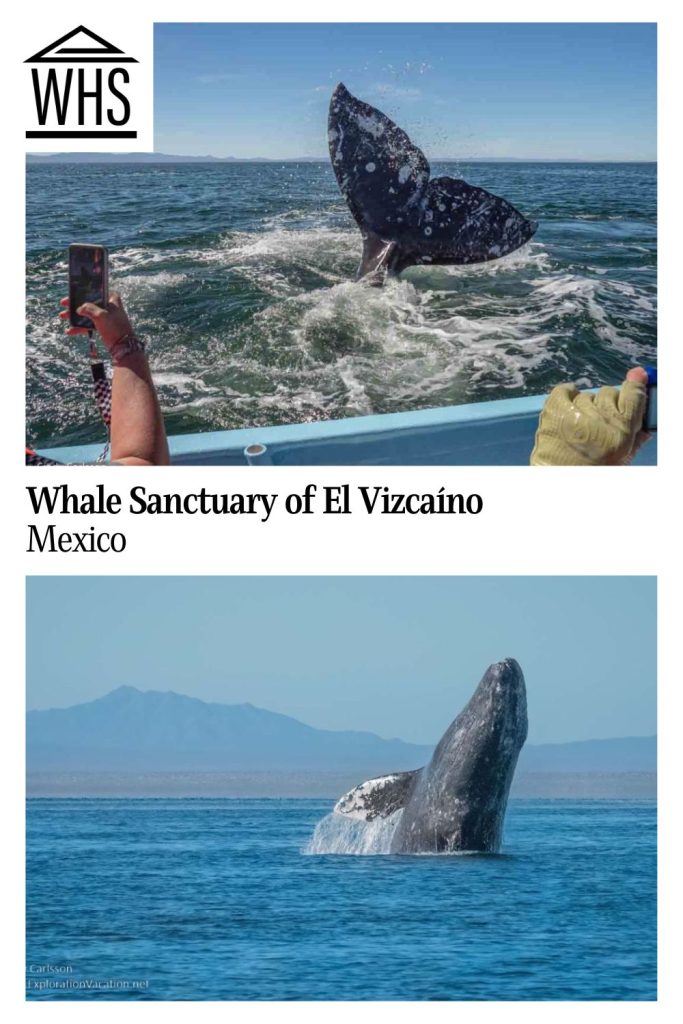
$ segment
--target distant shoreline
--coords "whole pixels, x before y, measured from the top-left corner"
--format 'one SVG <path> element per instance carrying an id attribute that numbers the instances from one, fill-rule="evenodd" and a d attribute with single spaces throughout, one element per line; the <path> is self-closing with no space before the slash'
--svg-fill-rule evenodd
<path id="1" fill-rule="evenodd" d="M 361 772 L 218 772 L 35 772 L 27 774 L 27 799 L 336 799 L 368 775 Z M 514 778 L 511 799 L 595 799 L 610 800 L 657 799 L 657 776 L 655 772 L 521 772 Z"/>
<path id="2" fill-rule="evenodd" d="M 239 158 L 233 157 L 193 156 L 135 153 L 62 153 L 50 154 L 26 153 L 27 164 L 80 164 L 84 163 L 103 164 L 180 164 L 201 165 L 224 164 L 289 164 L 312 163 L 329 164 L 329 157 L 266 158 L 262 157 Z M 452 163 L 463 164 L 497 164 L 501 163 L 530 164 L 546 163 L 550 164 L 647 165 L 657 164 L 657 159 L 645 160 L 633 159 L 629 160 L 564 158 L 468 157 L 444 156 L 430 157 L 430 162 L 434 164 Z"/>

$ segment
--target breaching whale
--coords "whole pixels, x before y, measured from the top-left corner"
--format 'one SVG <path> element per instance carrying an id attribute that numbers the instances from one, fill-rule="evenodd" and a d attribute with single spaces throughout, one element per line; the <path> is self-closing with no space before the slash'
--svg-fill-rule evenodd
<path id="1" fill-rule="evenodd" d="M 519 753 L 527 736 L 526 688 L 522 671 L 515 659 L 506 659 L 489 667 L 470 700 L 441 738 L 428 765 L 424 768 L 369 780 L 349 791 L 335 804 L 334 813 L 369 822 L 396 814 L 398 818 L 389 851 L 395 854 L 473 852 L 498 852 L 501 845 L 504 818 L 510 788 Z"/>
<path id="2" fill-rule="evenodd" d="M 410 265 L 463 264 L 487 262 L 511 253 L 530 239 L 538 226 L 523 216 L 507 201 L 457 178 L 447 177 L 430 178 L 430 166 L 422 151 L 412 143 L 407 134 L 379 110 L 356 98 L 340 82 L 334 90 L 329 107 L 328 138 L 331 162 L 341 191 L 361 231 L 364 248 L 356 279 L 370 276 L 373 283 L 381 283 L 388 271 L 398 273 Z"/>

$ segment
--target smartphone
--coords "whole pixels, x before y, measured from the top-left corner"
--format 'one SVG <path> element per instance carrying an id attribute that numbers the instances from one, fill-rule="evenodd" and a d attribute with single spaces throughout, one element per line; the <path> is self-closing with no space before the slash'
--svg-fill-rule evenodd
<path id="1" fill-rule="evenodd" d="M 108 304 L 108 254 L 104 246 L 91 244 L 74 243 L 69 246 L 69 306 L 71 326 L 92 329 L 94 325 L 88 317 L 80 316 L 76 311 L 84 302 L 91 302 L 104 307 Z"/>

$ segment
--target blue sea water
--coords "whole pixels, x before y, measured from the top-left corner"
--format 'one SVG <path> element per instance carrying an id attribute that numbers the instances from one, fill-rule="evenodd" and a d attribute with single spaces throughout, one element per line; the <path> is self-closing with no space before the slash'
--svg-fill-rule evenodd
<path id="1" fill-rule="evenodd" d="M 514 800 L 509 804 L 504 850 L 500 856 L 324 856 L 304 853 L 317 823 L 331 810 L 332 801 L 297 799 L 32 799 L 28 803 L 27 997 L 33 999 L 320 1000 L 651 1000 L 656 998 L 656 805 L 650 801 Z M 90 982 L 91 988 L 36 988 L 46 964 L 70 968 L 70 973 L 50 973 L 59 982 Z M 144 988 L 110 987 L 133 981 L 146 983 Z"/>
<path id="2" fill-rule="evenodd" d="M 347 417 L 542 393 L 561 380 L 574 380 L 584 386 L 618 382 L 633 362 L 656 361 L 656 164 L 509 163 L 434 164 L 433 173 L 459 175 L 508 199 L 541 226 L 531 243 L 505 259 L 477 267 L 412 268 L 380 290 L 353 285 L 361 239 L 327 162 L 312 163 L 96 164 L 27 164 L 27 433 L 31 443 L 69 443 L 102 439 L 102 429 L 93 401 L 84 341 L 66 338 L 57 316 L 59 299 L 65 294 L 67 244 L 73 241 L 101 241 L 110 248 L 112 285 L 122 291 L 138 331 L 150 342 L 153 367 L 170 433 Z"/>

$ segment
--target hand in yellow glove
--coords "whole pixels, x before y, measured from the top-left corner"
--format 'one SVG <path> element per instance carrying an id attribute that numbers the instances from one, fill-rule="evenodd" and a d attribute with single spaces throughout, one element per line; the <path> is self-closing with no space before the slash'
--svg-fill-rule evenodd
<path id="1" fill-rule="evenodd" d="M 573 384 L 561 384 L 551 391 L 542 410 L 531 459 L 531 465 L 624 465 L 630 463 L 636 452 L 650 435 L 642 429 L 647 399 L 647 372 L 640 367 L 629 370 L 621 388 L 603 387 L 595 394 L 580 392 Z"/>

